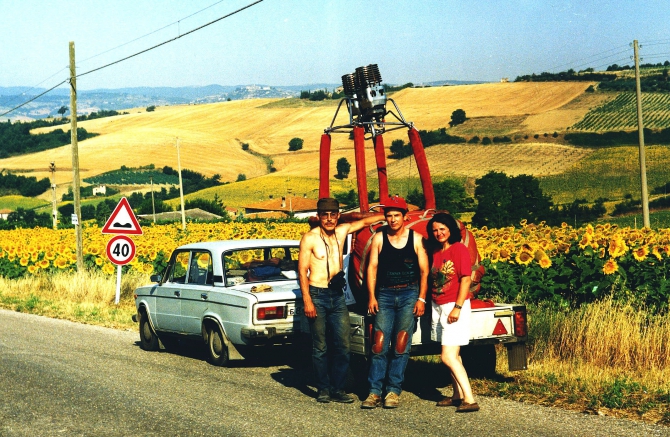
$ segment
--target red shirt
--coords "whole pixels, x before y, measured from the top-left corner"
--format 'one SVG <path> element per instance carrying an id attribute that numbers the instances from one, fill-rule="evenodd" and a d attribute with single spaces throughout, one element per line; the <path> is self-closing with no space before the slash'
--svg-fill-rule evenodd
<path id="1" fill-rule="evenodd" d="M 431 268 L 432 290 L 432 297 L 434 302 L 439 305 L 456 301 L 460 286 L 460 279 L 464 276 L 470 276 L 471 272 L 470 257 L 468 249 L 464 244 L 458 242 L 453 244 L 447 250 L 439 250 L 433 253 L 433 259 Z"/>

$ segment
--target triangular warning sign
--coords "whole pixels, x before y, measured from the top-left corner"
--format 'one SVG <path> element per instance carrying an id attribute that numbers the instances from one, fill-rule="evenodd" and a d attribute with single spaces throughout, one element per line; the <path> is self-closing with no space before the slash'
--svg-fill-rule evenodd
<path id="1" fill-rule="evenodd" d="M 503 335 L 508 334 L 508 332 L 501 320 L 499 318 L 494 329 L 492 335 Z"/>
<path id="2" fill-rule="evenodd" d="M 135 215 L 132 210 L 126 197 L 122 197 L 104 226 L 102 230 L 102 234 L 120 234 L 139 235 L 143 234 L 142 230 Z"/>

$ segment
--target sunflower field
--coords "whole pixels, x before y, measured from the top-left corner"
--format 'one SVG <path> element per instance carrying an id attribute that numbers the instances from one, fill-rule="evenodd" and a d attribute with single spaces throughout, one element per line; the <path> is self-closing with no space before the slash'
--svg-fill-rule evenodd
<path id="1" fill-rule="evenodd" d="M 670 229 L 656 231 L 647 229 L 620 228 L 616 225 L 606 224 L 575 229 L 564 223 L 559 227 L 529 224 L 522 221 L 520 226 L 497 229 L 472 229 L 487 272 L 482 279 L 482 296 L 489 296 L 512 302 L 552 303 L 565 307 L 596 301 L 609 296 L 665 312 L 670 308 Z"/>
<path id="2" fill-rule="evenodd" d="M 596 301 L 608 295 L 665 312 L 670 308 L 670 230 L 636 229 L 607 224 L 574 228 L 566 224 L 556 227 L 531 224 L 522 221 L 519 226 L 495 229 L 471 228 L 487 271 L 482 280 L 482 297 L 509 302 L 538 303 L 551 303 L 566 307 Z M 308 224 L 284 223 L 231 223 L 191 224 L 183 232 L 178 224 L 145 226 L 143 235 L 132 237 L 138 249 L 135 258 L 122 269 L 149 274 L 162 272 L 172 251 L 178 246 L 192 242 L 231 239 L 253 239 L 274 238 L 299 240 L 309 228 Z M 0 275 L 10 279 L 36 274 L 76 269 L 76 244 L 73 230 L 36 229 L 0 230 Z M 84 226 L 84 260 L 86 267 L 111 275 L 117 271 L 106 255 L 106 245 L 111 236 L 102 234 L 99 227 L 95 224 Z"/>
<path id="3" fill-rule="evenodd" d="M 180 225 L 160 225 L 144 227 L 142 235 L 132 237 L 137 249 L 135 258 L 128 264 L 123 267 L 124 271 L 134 270 L 145 274 L 162 273 L 172 252 L 176 247 L 193 242 L 234 239 L 262 239 L 267 238 L 290 239 L 300 239 L 303 233 L 309 230 L 309 225 L 290 223 L 230 223 L 196 224 L 190 223 L 186 231 L 182 231 Z M 71 271 L 76 270 L 76 247 L 75 234 L 72 229 L 56 230 L 37 228 L 0 231 L 0 275 L 10 279 L 43 272 Z M 83 253 L 85 266 L 90 269 L 99 269 L 110 276 L 116 272 L 116 266 L 107 258 L 106 247 L 112 236 L 103 234 L 97 225 L 93 224 L 83 227 Z"/>

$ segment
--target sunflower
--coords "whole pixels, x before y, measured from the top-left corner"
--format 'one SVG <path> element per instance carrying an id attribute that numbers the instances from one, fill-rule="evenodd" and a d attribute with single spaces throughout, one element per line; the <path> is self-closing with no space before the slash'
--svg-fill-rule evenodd
<path id="1" fill-rule="evenodd" d="M 500 251 L 500 260 L 503 261 L 508 261 L 510 258 L 511 254 L 509 250 L 505 248 L 502 248 Z"/>
<path id="2" fill-rule="evenodd" d="M 22 257 L 19 262 L 20 262 L 20 265 L 24 267 L 28 265 L 29 261 L 29 258 L 23 257 Z"/>
<path id="3" fill-rule="evenodd" d="M 62 256 L 60 256 L 54 261 L 54 265 L 59 268 L 62 269 L 64 269 L 67 265 L 68 263 L 67 259 Z"/>
<path id="4" fill-rule="evenodd" d="M 564 242 L 560 242 L 557 246 L 557 250 L 558 252 L 567 253 L 570 249 L 570 244 Z"/>
<path id="5" fill-rule="evenodd" d="M 522 250 L 522 251 L 516 254 L 515 260 L 517 264 L 524 265 L 528 265 L 533 259 L 533 255 L 527 252 Z"/>
<path id="6" fill-rule="evenodd" d="M 499 258 L 499 252 L 498 250 L 495 250 L 491 251 L 488 258 L 490 259 L 492 263 L 494 263 L 498 262 Z"/>
<path id="7" fill-rule="evenodd" d="M 662 260 L 662 254 L 661 254 L 659 246 L 654 246 L 651 253 L 660 261 Z"/>
<path id="8" fill-rule="evenodd" d="M 28 266 L 28 269 L 27 269 L 29 273 L 34 274 L 39 270 L 39 267 L 33 264 L 33 265 Z"/>
<path id="9" fill-rule="evenodd" d="M 644 261 L 649 253 L 649 250 L 647 246 L 641 246 L 633 251 L 633 255 L 635 259 L 639 262 Z"/>
<path id="10" fill-rule="evenodd" d="M 610 275 L 614 273 L 618 270 L 618 266 L 617 262 L 613 259 L 611 257 L 603 266 L 603 273 L 606 275 Z"/>
<path id="11" fill-rule="evenodd" d="M 617 236 L 610 241 L 609 248 L 609 253 L 612 258 L 618 258 L 625 254 L 629 248 L 625 242 L 622 238 Z"/>
<path id="12" fill-rule="evenodd" d="M 45 269 L 49 267 L 50 263 L 51 262 L 47 259 L 42 259 L 38 264 L 40 268 Z"/>
<path id="13" fill-rule="evenodd" d="M 542 269 L 548 269 L 550 266 L 551 268 L 552 263 L 551 259 L 547 256 L 545 256 L 540 259 L 539 263 Z"/>
<path id="14" fill-rule="evenodd" d="M 580 249 L 584 249 L 591 244 L 592 239 L 592 235 L 587 232 L 588 233 L 583 234 L 582 238 L 578 244 L 580 248 Z"/>

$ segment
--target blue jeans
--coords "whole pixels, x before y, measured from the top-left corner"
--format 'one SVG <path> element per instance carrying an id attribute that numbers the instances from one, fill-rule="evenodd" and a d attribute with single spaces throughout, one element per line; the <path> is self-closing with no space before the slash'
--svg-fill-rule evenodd
<path id="1" fill-rule="evenodd" d="M 382 384 L 388 372 L 388 378 L 386 386 L 386 392 L 400 394 L 406 366 L 409 359 L 409 353 L 411 346 L 411 340 L 415 327 L 415 317 L 413 312 L 418 296 L 418 289 L 414 288 L 396 289 L 381 289 L 378 292 L 377 298 L 379 310 L 375 317 L 372 344 L 372 356 L 368 380 L 370 385 L 370 393 L 382 396 Z M 380 330 L 383 334 L 383 341 L 375 347 L 375 341 Z M 399 334 L 407 340 L 406 346 L 402 348 L 398 343 Z"/>
<path id="2" fill-rule="evenodd" d="M 351 334 L 349 312 L 346 305 L 343 291 L 333 291 L 327 288 L 321 288 L 310 286 L 310 294 L 317 313 L 315 319 L 308 319 L 312 340 L 312 358 L 316 380 L 316 386 L 318 390 L 331 389 L 336 391 L 343 390 L 345 383 L 350 361 L 350 338 Z M 331 348 L 330 355 L 328 352 L 328 342 Z"/>

